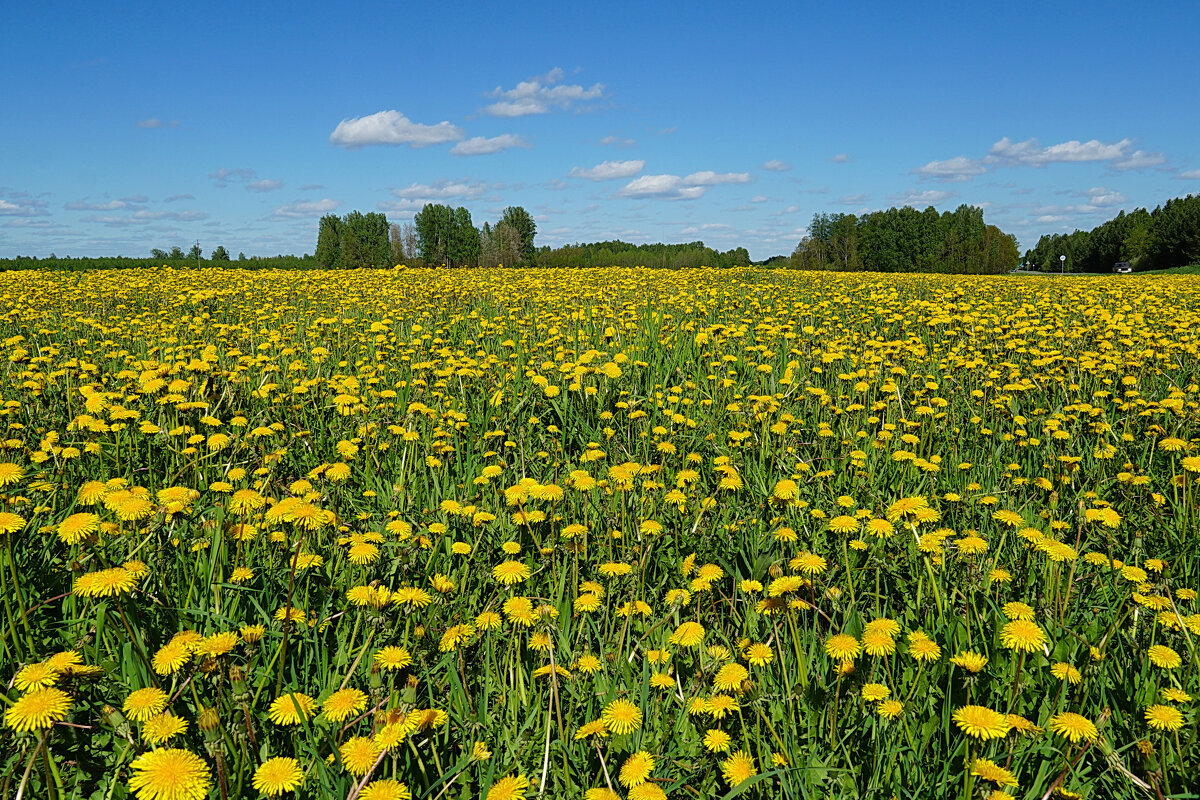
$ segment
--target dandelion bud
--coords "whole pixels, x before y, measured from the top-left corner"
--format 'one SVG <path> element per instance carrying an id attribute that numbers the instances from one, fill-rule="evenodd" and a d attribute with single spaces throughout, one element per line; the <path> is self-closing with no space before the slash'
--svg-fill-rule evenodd
<path id="1" fill-rule="evenodd" d="M 215 732 L 220 728 L 220 717 L 215 707 L 203 707 L 198 716 L 198 725 L 202 731 L 207 734 Z M 210 737 L 206 736 L 206 739 Z"/>

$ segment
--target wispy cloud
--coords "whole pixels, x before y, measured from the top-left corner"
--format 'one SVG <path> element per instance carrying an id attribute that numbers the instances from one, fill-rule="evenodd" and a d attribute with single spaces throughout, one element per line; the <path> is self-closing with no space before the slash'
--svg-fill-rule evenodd
<path id="1" fill-rule="evenodd" d="M 11 191 L 4 189 L 0 189 L 0 216 L 25 217 L 35 217 L 48 216 L 44 201 L 23 191 Z"/>
<path id="2" fill-rule="evenodd" d="M 339 207 L 340 202 L 329 198 L 325 198 L 317 201 L 298 201 L 276 208 L 273 215 L 277 219 L 301 219 L 310 218 L 330 212 Z"/>
<path id="3" fill-rule="evenodd" d="M 248 183 L 254 179 L 255 175 L 255 170 L 247 168 L 236 168 L 232 169 L 223 167 L 207 176 L 213 181 L 215 187 L 220 188 L 225 188 L 231 183 L 241 182 L 242 183 Z"/>
<path id="4" fill-rule="evenodd" d="M 155 117 L 137 121 L 136 126 L 139 128 L 147 129 L 174 128 L 180 126 L 180 120 L 175 120 L 165 121 Z"/>
<path id="5" fill-rule="evenodd" d="M 473 137 L 455 145 L 450 151 L 451 155 L 465 156 L 494 154 L 513 148 L 527 148 L 532 147 L 522 136 L 511 134 L 505 134 L 490 138 L 482 137 Z"/>
<path id="6" fill-rule="evenodd" d="M 1165 164 L 1167 160 L 1163 154 L 1134 148 L 1133 139 L 1126 138 L 1108 144 L 1096 139 L 1086 141 L 1072 140 L 1044 147 L 1035 137 L 1018 142 L 1004 136 L 989 148 L 988 154 L 980 158 L 958 156 L 944 160 L 935 160 L 912 170 L 910 174 L 945 182 L 965 181 L 996 168 L 1009 167 L 1023 167 L 1044 168 L 1052 164 L 1073 163 L 1104 163 L 1113 171 L 1135 171 Z"/>
<path id="7" fill-rule="evenodd" d="M 599 140 L 599 144 L 605 146 L 631 147 L 637 143 L 635 139 L 619 137 L 614 135 L 609 135 Z"/>
<path id="8" fill-rule="evenodd" d="M 249 191 L 264 193 L 280 189 L 284 185 L 282 181 L 270 179 L 263 179 L 247 183 L 245 188 Z"/>
<path id="9" fill-rule="evenodd" d="M 830 163 L 850 163 L 850 158 L 847 154 L 843 153 L 839 153 L 827 159 Z"/>
<path id="10" fill-rule="evenodd" d="M 1200 169 L 1183 172 L 1175 176 L 1176 179 L 1193 180 L 1200 180 Z"/>
<path id="11" fill-rule="evenodd" d="M 447 121 L 429 125 L 413 122 L 397 110 L 385 110 L 367 116 L 345 119 L 339 123 L 329 137 L 330 144 L 350 149 L 374 145 L 407 145 L 415 148 L 461 140 L 465 136 L 461 129 Z"/>
<path id="12" fill-rule="evenodd" d="M 765 162 L 762 166 L 764 170 L 780 172 L 791 170 L 792 165 L 780 160 L 773 159 Z"/>
<path id="13" fill-rule="evenodd" d="M 645 165 L 645 160 L 628 160 L 626 161 L 605 161 L 590 168 L 573 167 L 569 173 L 569 177 L 586 179 L 596 181 L 601 181 L 631 177 L 641 172 Z"/>
<path id="14" fill-rule="evenodd" d="M 888 197 L 888 202 L 896 206 L 912 206 L 918 208 L 937 204 L 958 195 L 958 193 L 940 190 L 932 190 L 919 191 L 915 189 L 911 189 L 901 194 L 893 194 Z"/>
<path id="15" fill-rule="evenodd" d="M 165 198 L 164 202 L 170 203 L 184 200 L 195 199 L 193 195 L 189 194 L 179 194 L 177 195 L 172 195 Z"/>
<path id="16" fill-rule="evenodd" d="M 750 179 L 749 173 L 716 173 L 712 171 L 700 171 L 684 177 L 668 174 L 642 176 L 633 180 L 617 193 L 621 196 L 631 198 L 658 198 L 678 200 L 696 199 L 704 195 L 709 188 L 718 184 L 739 183 L 747 183 Z"/>
<path id="17" fill-rule="evenodd" d="M 490 184 L 482 180 L 460 179 L 456 180 L 442 179 L 429 184 L 414 183 L 404 188 L 392 189 L 391 194 L 398 200 L 380 203 L 379 208 L 386 211 L 414 211 L 419 210 L 428 203 L 460 202 L 479 199 L 494 190 L 500 188 L 500 184 Z"/>
<path id="18" fill-rule="evenodd" d="M 595 100 L 603 97 L 605 85 L 596 83 L 586 89 L 583 85 L 561 84 L 565 74 L 561 68 L 555 67 L 547 73 L 518 83 L 514 88 L 506 90 L 498 86 L 488 94 L 498 100 L 482 109 L 485 114 L 503 117 L 515 117 L 547 113 L 555 109 L 564 110 L 581 101 Z"/>

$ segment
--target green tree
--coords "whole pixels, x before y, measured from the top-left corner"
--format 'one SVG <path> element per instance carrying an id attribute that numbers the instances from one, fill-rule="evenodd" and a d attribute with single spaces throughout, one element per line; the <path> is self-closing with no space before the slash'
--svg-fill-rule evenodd
<path id="1" fill-rule="evenodd" d="M 513 207 L 504 208 L 501 223 L 506 223 L 518 234 L 520 245 L 519 255 L 522 262 L 526 264 L 534 264 L 537 252 L 534 242 L 537 229 L 536 223 L 532 216 L 521 206 Z"/>
<path id="2" fill-rule="evenodd" d="M 427 204 L 414 217 L 419 253 L 426 266 L 437 267 L 446 262 L 454 211 L 449 206 L 438 204 Z"/>
<path id="3" fill-rule="evenodd" d="M 454 266 L 466 266 L 478 264 L 481 242 L 480 232 L 474 227 L 470 212 L 464 207 L 458 207 L 453 210 L 447 250 L 447 261 Z"/>
<path id="4" fill-rule="evenodd" d="M 329 214 L 322 217 L 319 223 L 318 238 L 315 253 L 315 257 L 318 267 L 324 269 L 335 269 L 341 267 L 341 220 L 337 215 Z"/>
<path id="5" fill-rule="evenodd" d="M 228 262 L 231 260 L 229 254 L 223 245 L 219 245 L 211 252 L 210 259 L 213 261 L 219 261 Z"/>

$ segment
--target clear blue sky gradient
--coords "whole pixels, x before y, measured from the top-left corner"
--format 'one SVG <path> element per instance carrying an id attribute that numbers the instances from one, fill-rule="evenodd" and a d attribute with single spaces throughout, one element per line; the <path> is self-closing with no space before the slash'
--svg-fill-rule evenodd
<path id="1" fill-rule="evenodd" d="M 509 205 L 525 206 L 539 222 L 538 245 L 618 238 L 633 242 L 702 240 L 720 249 L 745 244 L 755 260 L 791 252 L 815 212 L 859 212 L 906 204 L 952 209 L 961 203 L 983 204 L 986 218 L 1031 246 L 1041 234 L 1091 227 L 1125 210 L 1200 191 L 1200 3 L 1041 2 L 1037 3 L 452 3 L 222 3 L 22 4 L 6 10 L 0 33 L 0 255 L 148 255 L 151 248 L 200 244 L 255 255 L 312 252 L 321 213 L 384 210 L 392 222 L 407 222 L 423 201 L 465 205 L 479 226 Z"/>

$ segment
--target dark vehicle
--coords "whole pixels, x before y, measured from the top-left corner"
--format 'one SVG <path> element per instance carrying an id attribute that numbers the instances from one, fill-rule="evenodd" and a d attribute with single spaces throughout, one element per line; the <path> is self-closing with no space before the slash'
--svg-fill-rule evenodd
<path id="1" fill-rule="evenodd" d="M 1133 272 L 1133 268 L 1131 263 L 1126 261 L 1119 261 L 1114 264 L 1113 271 L 1115 273 L 1125 274 Z"/>

